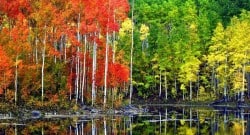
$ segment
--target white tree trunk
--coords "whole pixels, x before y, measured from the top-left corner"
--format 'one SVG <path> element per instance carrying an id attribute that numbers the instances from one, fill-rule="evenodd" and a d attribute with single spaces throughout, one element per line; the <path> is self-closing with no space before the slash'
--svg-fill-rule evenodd
<path id="1" fill-rule="evenodd" d="M 67 60 L 67 44 L 65 42 L 64 53 L 64 61 L 66 64 Z M 65 36 L 65 40 L 67 43 L 67 36 Z"/>
<path id="2" fill-rule="evenodd" d="M 76 62 L 75 67 L 76 65 L 75 71 L 76 69 L 75 73 L 76 72 L 75 87 L 75 92 L 76 96 L 75 97 L 76 103 L 77 105 L 78 98 L 79 94 L 78 96 L 79 90 L 79 56 L 78 55 L 79 51 L 79 47 L 77 47 L 77 51 Z"/>
<path id="3" fill-rule="evenodd" d="M 106 36 L 106 43 L 105 58 L 105 64 L 104 79 L 104 103 L 103 104 L 105 109 L 106 103 L 107 89 L 107 82 L 108 68 L 108 54 L 109 44 L 108 46 L 109 40 L 109 34 L 107 31 Z"/>
<path id="4" fill-rule="evenodd" d="M 18 84 L 18 54 L 16 57 L 15 71 L 15 106 L 17 102 L 17 98 Z"/>
<path id="5" fill-rule="evenodd" d="M 84 97 L 84 93 L 85 83 L 86 69 L 86 58 L 87 44 L 87 37 L 88 36 L 84 35 L 84 52 L 83 65 L 83 69 L 82 84 L 82 88 L 81 92 L 82 90 L 82 95 L 81 100 L 83 104 Z"/>
<path id="6" fill-rule="evenodd" d="M 165 83 L 165 97 L 167 101 L 168 98 L 168 93 L 167 80 L 167 74 L 165 74 L 165 79 L 164 77 Z"/>
<path id="7" fill-rule="evenodd" d="M 131 40 L 131 46 L 130 61 L 130 100 L 129 102 L 131 105 L 132 101 L 133 86 L 133 53 L 134 39 L 134 22 L 133 24 L 134 16 L 134 0 L 132 2 L 132 17 L 131 22 L 132 20 L 132 25 Z"/>
<path id="8" fill-rule="evenodd" d="M 79 68 L 80 64 L 79 55 L 79 46 L 77 46 L 76 61 L 76 73 L 75 88 L 76 86 L 75 91 L 76 95 L 75 100 L 76 98 L 76 104 L 77 104 L 79 93 L 79 70 L 80 72 Z M 80 19 L 81 14 L 79 12 L 78 16 L 77 29 L 77 40 L 79 43 L 81 39 L 80 38 L 80 21 L 81 17 Z"/>
<path id="9" fill-rule="evenodd" d="M 192 82 L 190 80 L 190 100 L 192 100 Z"/>
<path id="10" fill-rule="evenodd" d="M 96 135 L 96 126 L 95 121 L 92 117 L 92 135 Z"/>
<path id="11" fill-rule="evenodd" d="M 36 36 L 35 41 L 35 56 L 36 64 L 38 64 L 38 52 L 37 48 L 38 44 L 38 40 Z"/>
<path id="12" fill-rule="evenodd" d="M 161 97 L 162 89 L 162 83 L 161 70 L 160 71 L 160 78 L 159 76 L 160 80 L 159 78 L 160 83 L 159 86 L 160 84 L 159 93 L 159 97 Z"/>
<path id="13" fill-rule="evenodd" d="M 70 69 L 70 74 L 71 78 L 69 79 L 71 79 L 70 83 L 72 81 L 72 77 L 73 67 L 73 60 L 72 58 Z M 70 91 L 70 102 L 72 99 L 72 84 L 70 84 L 70 89 L 69 87 Z"/>
<path id="14" fill-rule="evenodd" d="M 241 97 L 241 101 L 244 101 L 244 97 L 245 87 L 245 63 L 243 64 L 242 73 L 242 84 Z M 246 52 L 245 55 L 246 57 Z"/>
<path id="15" fill-rule="evenodd" d="M 107 124 L 105 116 L 103 122 L 104 120 L 104 128 L 103 126 L 104 130 L 104 135 L 107 135 Z"/>
<path id="16" fill-rule="evenodd" d="M 46 45 L 47 35 L 46 28 L 46 24 L 44 29 L 45 31 L 43 43 L 44 47 L 43 45 L 42 58 L 42 68 L 41 72 L 42 76 L 42 98 L 41 96 L 42 100 L 42 104 L 43 104 L 44 98 L 44 73 L 45 59 Z"/>
<path id="17" fill-rule="evenodd" d="M 96 82 L 95 78 L 96 72 L 96 63 L 97 55 L 96 57 L 97 53 L 96 55 L 97 47 L 96 41 L 94 41 L 93 50 L 93 59 L 92 66 L 93 64 L 92 69 L 92 106 L 93 106 L 95 101 L 96 95 L 95 89 L 96 85 L 95 82 L 96 84 L 95 80 Z"/>
<path id="18" fill-rule="evenodd" d="M 196 96 L 197 94 L 197 100 L 199 100 L 199 96 L 200 84 L 200 74 L 198 72 L 197 77 L 198 75 L 198 80 L 197 84 L 198 82 L 197 87 L 197 91 Z"/>

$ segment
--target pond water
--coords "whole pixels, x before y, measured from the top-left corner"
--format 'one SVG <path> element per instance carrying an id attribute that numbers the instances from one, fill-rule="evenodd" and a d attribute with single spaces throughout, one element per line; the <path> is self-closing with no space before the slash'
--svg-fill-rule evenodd
<path id="1" fill-rule="evenodd" d="M 10 116 L 10 114 L 0 114 L 0 135 L 17 135 L 21 134 L 26 135 L 97 135 L 174 135 L 176 134 L 183 135 L 239 135 L 250 134 L 250 110 L 246 109 L 224 108 L 203 108 L 177 107 L 155 106 L 148 106 L 148 112 L 140 114 L 114 115 L 106 115 L 92 114 L 88 116 L 70 117 L 58 118 L 28 119 L 22 120 L 18 119 L 9 119 L 3 116 Z"/>

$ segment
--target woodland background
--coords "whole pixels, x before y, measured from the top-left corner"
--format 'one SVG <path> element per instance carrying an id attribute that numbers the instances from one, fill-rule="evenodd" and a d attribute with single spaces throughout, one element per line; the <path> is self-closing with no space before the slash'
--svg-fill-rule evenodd
<path id="1" fill-rule="evenodd" d="M 122 0 L 70 0 L 66 1 L 60 0 L 0 0 L 0 104 L 9 104 L 33 106 L 50 106 L 67 107 L 74 104 L 84 104 L 96 106 L 117 107 L 129 103 L 133 100 L 163 100 L 167 102 L 184 101 L 211 101 L 222 98 L 228 101 L 247 101 L 250 96 L 250 14 L 250 1 L 246 0 L 237 1 L 233 0 L 141 0 L 130 1 Z"/>

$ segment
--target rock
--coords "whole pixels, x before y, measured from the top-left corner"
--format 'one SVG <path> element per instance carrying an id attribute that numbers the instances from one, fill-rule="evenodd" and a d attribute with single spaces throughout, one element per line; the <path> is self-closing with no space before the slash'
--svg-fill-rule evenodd
<path id="1" fill-rule="evenodd" d="M 31 117 L 35 119 L 40 118 L 41 118 L 41 112 L 36 110 L 33 110 L 31 113 Z"/>

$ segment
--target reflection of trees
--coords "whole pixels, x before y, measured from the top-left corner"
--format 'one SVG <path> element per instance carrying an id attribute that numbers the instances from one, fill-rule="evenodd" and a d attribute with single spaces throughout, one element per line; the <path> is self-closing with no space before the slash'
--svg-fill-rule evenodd
<path id="1" fill-rule="evenodd" d="M 112 134 L 113 135 L 128 135 L 145 134 L 166 135 L 170 134 L 185 135 L 199 134 L 206 135 L 225 135 L 223 134 L 232 135 L 239 135 L 248 134 L 250 127 L 246 120 L 249 121 L 247 115 L 249 114 L 243 110 L 234 110 L 224 109 L 216 111 L 207 109 L 193 108 L 182 108 L 177 110 L 170 109 L 166 109 L 157 114 L 151 114 L 136 116 L 103 116 L 92 118 L 84 118 L 62 119 L 53 120 L 51 119 L 29 121 L 25 122 L 25 125 L 20 125 L 11 123 L 6 125 L 0 124 L 0 133 L 7 134 L 39 134 L 43 135 L 54 134 L 59 134 L 80 135 L 84 134 L 91 135 L 95 135 L 99 134 L 106 135 Z"/>
<path id="2" fill-rule="evenodd" d="M 27 122 L 27 124 L 26 125 L 19 128 L 19 131 L 21 128 L 21 134 L 39 134 L 43 135 L 54 134 L 67 134 L 67 132 L 69 125 L 69 121 L 67 120 L 59 120 L 57 121 L 33 121 Z"/>

